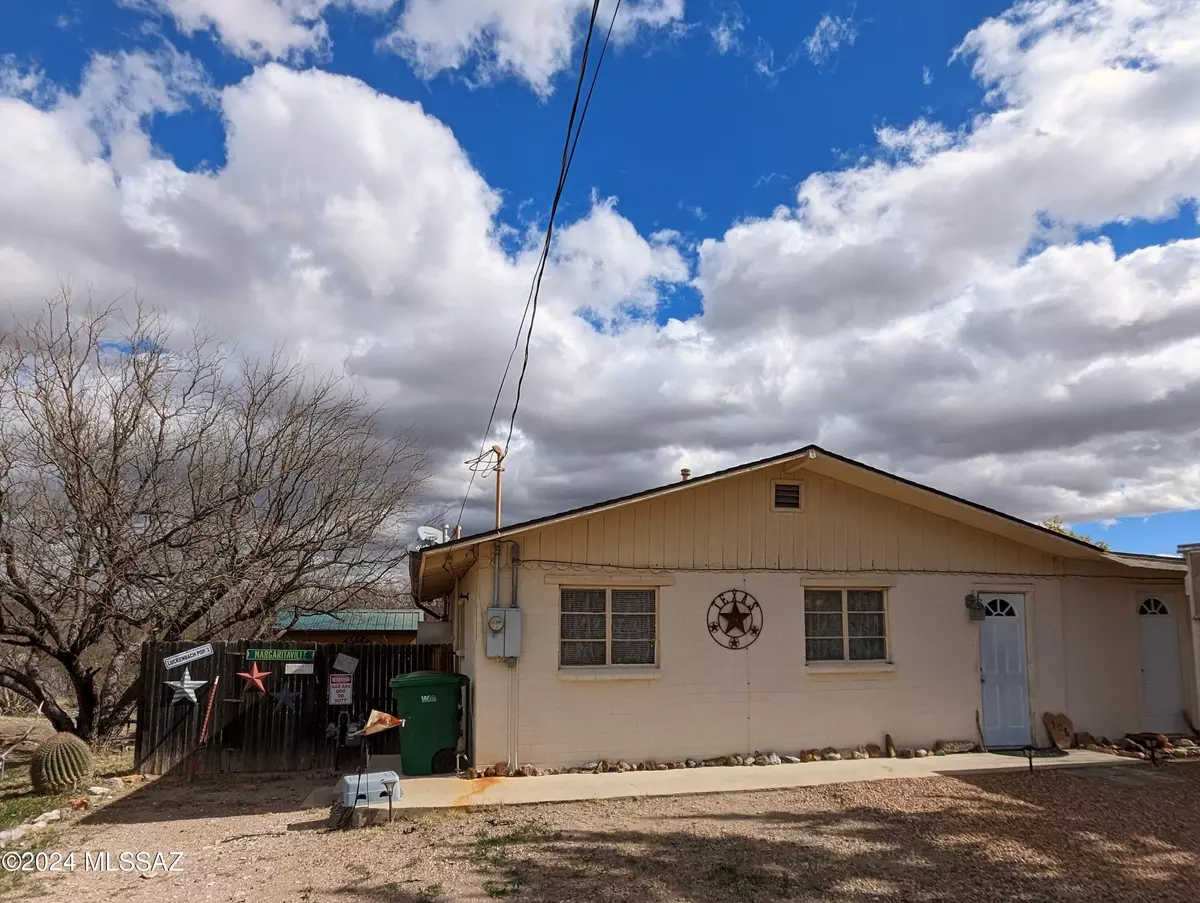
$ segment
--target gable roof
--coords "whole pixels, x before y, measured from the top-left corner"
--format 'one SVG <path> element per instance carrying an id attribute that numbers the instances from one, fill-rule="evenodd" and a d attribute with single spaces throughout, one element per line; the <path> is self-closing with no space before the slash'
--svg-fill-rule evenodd
<path id="1" fill-rule="evenodd" d="M 416 550 L 409 559 L 413 585 L 419 587 L 425 564 L 430 558 L 534 529 L 689 489 L 699 485 L 794 461 L 799 469 L 814 471 L 873 492 L 898 499 L 958 521 L 986 522 L 989 531 L 1062 557 L 1101 561 L 1106 560 L 1136 567 L 1150 566 L 1185 572 L 1186 566 L 1182 560 L 1107 552 L 1090 543 L 837 454 L 813 444 L 798 449 L 689 479 L 676 481 L 662 486 L 479 533 Z M 1133 560 L 1142 558 L 1156 559 L 1155 565 Z"/>
<path id="2" fill-rule="evenodd" d="M 328 613 L 304 613 L 296 617 L 294 610 L 286 610 L 279 613 L 276 623 L 279 628 L 293 631 L 352 632 L 391 632 L 416 631 L 422 619 L 422 612 L 418 610 L 373 610 L 351 609 Z"/>

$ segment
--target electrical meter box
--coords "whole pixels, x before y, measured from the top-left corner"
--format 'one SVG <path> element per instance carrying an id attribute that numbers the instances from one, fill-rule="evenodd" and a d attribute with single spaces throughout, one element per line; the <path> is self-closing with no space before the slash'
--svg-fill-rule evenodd
<path id="1" fill-rule="evenodd" d="M 518 608 L 490 608 L 486 610 L 485 623 L 485 655 L 490 658 L 514 658 L 519 656 L 521 643 L 522 611 Z"/>

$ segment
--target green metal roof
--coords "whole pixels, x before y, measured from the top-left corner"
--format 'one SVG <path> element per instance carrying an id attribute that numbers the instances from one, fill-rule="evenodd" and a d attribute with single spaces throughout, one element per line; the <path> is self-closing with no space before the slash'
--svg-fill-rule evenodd
<path id="1" fill-rule="evenodd" d="M 281 611 L 277 617 L 277 627 L 298 631 L 388 632 L 407 631 L 416 631 L 423 615 L 420 610 L 372 610 L 349 609 L 331 613 L 301 613 L 293 626 L 294 611 L 289 610 Z"/>

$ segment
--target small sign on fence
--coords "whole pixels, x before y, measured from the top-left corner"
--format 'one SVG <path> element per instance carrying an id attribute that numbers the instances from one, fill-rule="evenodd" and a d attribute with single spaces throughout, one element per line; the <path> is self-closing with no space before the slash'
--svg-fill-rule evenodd
<path id="1" fill-rule="evenodd" d="M 165 669 L 169 670 L 174 668 L 212 655 L 214 650 L 213 645 L 209 643 L 163 658 L 163 664 Z"/>
<path id="2" fill-rule="evenodd" d="M 335 670 L 349 674 L 353 674 L 358 662 L 357 658 L 342 653 L 338 653 L 334 660 L 333 667 Z"/>
<path id="3" fill-rule="evenodd" d="M 352 705 L 352 676 L 347 674 L 329 674 L 329 705 Z"/>
<path id="4" fill-rule="evenodd" d="M 315 649 L 283 649 L 253 648 L 246 650 L 245 657 L 247 661 L 304 662 L 313 662 L 315 658 Z"/>
<path id="5" fill-rule="evenodd" d="M 309 663 L 290 662 L 285 664 L 285 675 L 312 675 L 314 672 L 314 663 Z"/>

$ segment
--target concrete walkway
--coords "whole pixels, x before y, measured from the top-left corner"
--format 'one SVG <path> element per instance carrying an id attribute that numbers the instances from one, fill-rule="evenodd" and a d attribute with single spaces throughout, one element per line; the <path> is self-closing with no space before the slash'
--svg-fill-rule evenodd
<path id="1" fill-rule="evenodd" d="M 910 759 L 871 759 L 764 766 L 716 767 L 663 771 L 565 775 L 511 778 L 481 778 L 470 781 L 453 776 L 400 778 L 403 795 L 394 808 L 411 810 L 504 804 L 508 805 L 602 799 L 784 789 L 837 783 L 1028 769 L 1026 758 L 1004 755 L 976 753 Z M 1075 749 L 1062 757 L 1034 758 L 1034 769 L 1104 765 L 1116 766 L 1138 764 L 1137 760 Z"/>

